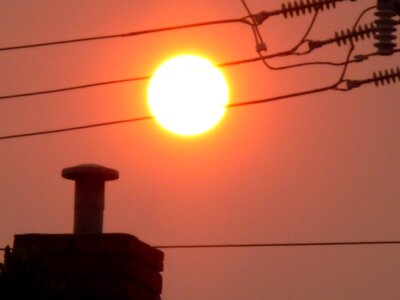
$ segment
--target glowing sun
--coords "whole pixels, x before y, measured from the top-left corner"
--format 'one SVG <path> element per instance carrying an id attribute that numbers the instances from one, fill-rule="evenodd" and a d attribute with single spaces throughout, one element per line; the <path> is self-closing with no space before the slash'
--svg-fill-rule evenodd
<path id="1" fill-rule="evenodd" d="M 185 55 L 173 58 L 167 61 L 160 66 L 153 75 L 148 88 L 148 102 L 151 113 L 162 127 L 174 133 L 181 135 L 196 135 L 204 132 L 215 126 L 221 119 L 225 112 L 229 96 L 227 83 L 221 71 L 209 61 L 203 58 L 192 55 Z"/>

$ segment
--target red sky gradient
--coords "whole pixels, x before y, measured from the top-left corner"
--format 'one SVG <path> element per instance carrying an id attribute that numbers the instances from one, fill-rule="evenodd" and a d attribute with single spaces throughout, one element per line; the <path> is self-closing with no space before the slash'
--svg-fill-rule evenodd
<path id="1" fill-rule="evenodd" d="M 226 116 L 214 130 L 194 138 L 176 137 L 161 128 L 153 120 L 50 135 L 0 141 L 0 247 L 12 243 L 14 234 L 35 232 L 46 233 L 72 233 L 74 184 L 61 178 L 61 169 L 82 163 L 97 163 L 120 170 L 120 180 L 107 184 L 104 231 L 129 233 L 152 245 L 250 243 L 270 243 L 398 240 L 400 225 L 400 179 L 399 83 L 378 88 L 370 85 L 348 92 L 332 91 L 265 104 L 228 109 Z M 347 246 L 343 247 L 166 250 L 163 299 L 219 300 L 308 299 L 400 299 L 400 246 Z M 250 27 L 240 24 L 228 24 L 133 37 L 21 50 L 0 52 L 0 96 L 152 74 L 160 63 L 177 54 L 192 53 L 202 55 L 217 63 L 257 57 Z M 239 0 L 101 1 L 5 1 L 0 4 L 0 47 L 23 44 L 110 34 L 197 22 L 246 16 L 246 11 Z M 39 96 L 0 100 L 0 136 L 145 116 L 149 114 L 146 102 L 147 82 L 141 81 Z M 231 102 L 261 99 L 321 87 L 335 82 L 340 77 L 341 67 L 317 66 L 277 71 L 268 70 L 261 62 L 223 68 L 230 86 Z M 290 49 L 300 40 L 311 20 L 311 15 L 292 18 L 272 17 L 259 28 L 271 53 Z M 376 3 L 370 0 L 337 4 L 337 9 L 321 13 L 309 37 L 313 39 L 331 38 L 335 31 L 351 27 L 363 9 Z M 400 55 L 374 57 L 364 62 L 350 65 L 346 79 L 370 79 L 372 72 L 400 66 Z M 275 66 L 308 61 L 344 61 L 349 48 L 330 45 L 303 57 L 289 57 L 268 61 Z M 255 12 L 279 9 L 283 1 L 248 0 L 249 7 Z M 356 43 L 355 55 L 374 51 L 372 39 Z M 365 18 L 363 24 L 374 20 L 372 11 Z"/>

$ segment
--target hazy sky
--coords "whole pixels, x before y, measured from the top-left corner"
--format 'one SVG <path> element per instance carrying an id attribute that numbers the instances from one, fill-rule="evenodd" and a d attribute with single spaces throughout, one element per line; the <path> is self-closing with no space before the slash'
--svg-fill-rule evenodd
<path id="1" fill-rule="evenodd" d="M 0 247 L 12 243 L 14 233 L 71 233 L 73 219 L 73 183 L 61 178 L 61 168 L 89 162 L 98 163 L 120 170 L 120 180 L 107 184 L 104 231 L 129 233 L 152 245 L 361 241 L 400 239 L 400 137 L 399 128 L 400 114 L 399 83 L 377 88 L 371 84 L 348 92 L 332 91 L 265 104 L 229 109 L 223 121 L 213 131 L 195 138 L 182 138 L 166 132 L 152 120 L 56 134 L 0 141 Z M 163 299 L 219 300 L 266 299 L 400 299 L 400 246 L 347 246 L 343 247 L 166 250 Z M 152 74 L 160 63 L 177 54 L 193 53 L 204 56 L 217 63 L 257 57 L 252 32 L 248 25 L 228 24 L 133 37 L 21 50 L 0 52 L 0 96 Z M 31 43 L 119 33 L 174 25 L 246 16 L 246 12 L 239 0 L 65 1 L 58 0 L 22 1 L 2 0 L 0 4 L 0 47 Z M 147 80 L 47 95 L 0 100 L 0 136 L 118 120 L 149 115 L 146 100 Z M 232 103 L 282 95 L 322 87 L 333 83 L 340 77 L 341 67 L 316 66 L 277 71 L 268 70 L 260 61 L 222 69 L 229 83 Z M 271 17 L 260 28 L 270 54 L 289 49 L 300 40 L 311 20 L 311 15 L 286 19 L 282 16 Z M 337 8 L 321 13 L 309 36 L 310 40 L 331 38 L 335 31 L 351 27 L 363 9 L 375 4 L 374 0 L 338 3 Z M 344 62 L 348 48 L 329 45 L 305 56 L 279 58 L 268 62 L 276 66 L 308 61 Z M 400 65 L 400 55 L 373 58 L 349 67 L 346 79 L 369 79 L 373 72 Z M 283 1 L 247 0 L 253 12 L 278 10 Z M 355 55 L 374 52 L 372 39 L 356 43 Z M 371 11 L 361 24 L 371 22 L 374 17 Z"/>

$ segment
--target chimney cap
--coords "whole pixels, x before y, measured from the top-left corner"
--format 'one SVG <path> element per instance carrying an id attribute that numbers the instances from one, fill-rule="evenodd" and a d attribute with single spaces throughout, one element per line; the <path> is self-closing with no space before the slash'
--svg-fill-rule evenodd
<path id="1" fill-rule="evenodd" d="M 98 179 L 106 181 L 114 180 L 119 178 L 119 172 L 114 169 L 108 168 L 98 164 L 83 164 L 72 167 L 64 168 L 62 171 L 62 177 L 73 180 L 78 180 L 83 178 L 87 178 Z"/>

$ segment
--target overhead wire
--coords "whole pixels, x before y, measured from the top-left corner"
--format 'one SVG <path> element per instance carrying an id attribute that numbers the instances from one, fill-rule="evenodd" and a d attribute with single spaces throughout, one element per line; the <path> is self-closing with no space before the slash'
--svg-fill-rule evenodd
<path id="1" fill-rule="evenodd" d="M 138 81 L 147 80 L 151 78 L 151 76 L 143 76 L 139 77 L 135 77 L 116 80 L 112 80 L 92 83 L 85 84 L 72 86 L 53 89 L 44 90 L 29 92 L 13 94 L 5 95 L 0 96 L 0 100 L 4 100 L 23 97 L 27 97 L 41 95 L 56 93 L 76 90 L 107 85 L 123 83 Z"/>
<path id="2" fill-rule="evenodd" d="M 350 63 L 362 61 L 368 57 L 377 54 L 374 53 L 363 56 L 363 59 L 358 58 L 351 60 L 350 58 L 351 54 L 354 49 L 354 45 L 352 42 L 352 46 L 349 51 L 346 61 L 341 63 L 325 62 L 315 62 L 299 64 L 297 65 L 303 65 L 322 64 L 339 66 L 344 65 L 344 68 L 338 81 L 330 85 L 324 87 L 288 94 L 261 99 L 237 102 L 227 105 L 227 108 L 231 108 L 258 104 L 270 102 L 322 92 L 330 90 L 344 90 L 338 87 L 343 81 L 347 68 Z M 97 123 L 51 130 L 40 131 L 2 136 L 0 136 L 0 140 L 12 139 L 17 138 L 26 137 L 56 133 L 87 129 L 97 127 L 106 126 L 124 123 L 129 123 L 153 119 L 153 116 L 142 116 L 142 117 L 106 122 Z M 77 86 L 63 88 L 36 92 L 4 96 L 0 96 L 0 99 L 6 99 L 16 97 L 28 96 L 65 91 L 91 87 L 108 84 L 120 83 L 124 82 L 150 79 L 150 76 L 142 76 L 133 78 L 88 84 Z M 218 64 L 217 66 L 223 67 L 258 61 L 260 59 L 264 60 L 268 58 L 284 55 L 292 51 L 286 51 L 278 53 L 249 59 Z M 369 11 L 376 7 L 374 6 L 364 10 L 358 18 L 354 26 L 355 29 L 363 16 Z M 312 22 L 302 40 L 307 36 L 314 22 Z M 300 43 L 291 49 L 297 49 L 297 48 Z M 291 66 L 286 66 L 286 68 L 295 67 L 295 65 Z M 318 9 L 313 19 L 315 21 Z"/>
<path id="3" fill-rule="evenodd" d="M 113 125 L 124 123 L 130 123 L 148 120 L 153 119 L 153 116 L 143 116 L 140 117 L 129 119 L 98 123 L 84 125 L 71 127 L 67 127 L 58 129 L 50 130 L 38 131 L 26 133 L 9 135 L 0 136 L 0 141 L 5 140 L 27 137 L 52 134 L 57 133 L 80 130 L 98 127 Z M 342 82 L 334 82 L 336 83 L 323 87 L 294 93 L 277 96 L 261 99 L 245 101 L 238 102 L 232 103 L 227 105 L 226 108 L 232 108 L 253 105 L 271 102 L 312 94 L 318 93 L 334 89 Z"/>
<path id="4" fill-rule="evenodd" d="M 249 17 L 243 17 L 241 18 L 236 18 L 224 19 L 187 24 L 149 29 L 116 34 L 102 35 L 87 37 L 71 39 L 59 40 L 47 42 L 35 43 L 2 47 L 0 47 L 0 52 L 42 47 L 59 45 L 85 42 L 108 39 L 120 38 L 124 38 L 149 34 L 193 28 L 200 27 L 233 23 L 242 23 L 247 25 L 251 25 L 253 24 L 246 19 Z M 287 8 L 284 4 L 281 9 L 268 12 L 264 11 L 259 14 L 248 16 L 252 18 L 258 17 L 260 24 L 268 18 L 272 16 L 281 15 L 287 17 L 287 15 L 296 12 L 297 14 L 307 8 L 298 7 L 297 2 L 293 5 L 288 5 Z M 323 0 L 321 4 L 329 6 L 329 3 L 335 4 L 336 2 L 355 1 L 357 0 L 326 0 L 325 4 Z"/>
<path id="5" fill-rule="evenodd" d="M 179 30 L 214 25 L 218 25 L 232 23 L 241 23 L 245 24 L 250 25 L 245 16 L 244 18 L 237 18 L 220 20 L 210 21 L 195 23 L 173 26 L 144 30 L 130 32 L 118 34 L 104 35 L 88 37 L 72 39 L 52 41 L 50 42 L 37 43 L 20 45 L 3 47 L 0 48 L 0 52 L 5 51 L 17 50 L 24 49 L 41 47 L 58 45 L 67 44 L 100 40 L 118 38 L 123 38 L 143 35 L 157 33 L 161 32 Z"/>
<path id="6" fill-rule="evenodd" d="M 56 93 L 75 90 L 83 89 L 105 85 L 124 83 L 130 82 L 147 80 L 151 79 L 151 75 L 146 75 L 142 76 L 113 80 L 98 82 L 72 86 L 53 89 L 43 90 L 21 93 L 5 95 L 0 95 L 0 100 L 4 100 L 23 97 L 27 97 L 47 94 Z M 226 67 L 233 66 L 250 63 L 258 61 L 263 58 L 258 57 L 252 58 L 239 60 L 220 63 L 211 67 Z M 282 56 L 281 52 L 263 57 L 264 58 L 271 58 L 275 56 Z"/>
<path id="7" fill-rule="evenodd" d="M 154 246 L 154 248 L 163 249 L 184 249 L 219 248 L 263 248 L 286 247 L 321 247 L 344 246 L 361 246 L 384 245 L 399 245 L 400 241 L 394 240 L 390 240 L 386 241 L 361 241 L 339 242 L 325 242 L 293 243 L 260 243 L 238 244 L 208 244 L 186 245 L 166 245 Z"/>
<path id="8" fill-rule="evenodd" d="M 150 30 L 115 35 L 95 37 L 73 40 L 69 40 L 46 43 L 45 44 L 53 44 L 68 43 L 71 41 L 80 41 L 115 37 L 130 36 L 136 34 L 168 30 L 172 28 L 187 28 L 197 26 L 204 26 L 211 23 L 214 24 L 227 23 L 234 20 L 236 21 L 240 20 L 248 25 L 252 27 L 257 44 L 257 48 L 258 58 L 253 58 L 217 64 L 216 67 L 224 67 L 231 66 L 258 61 L 260 60 L 269 68 L 273 70 L 280 70 L 311 65 L 326 65 L 337 66 L 337 63 L 325 62 L 313 62 L 296 64 L 278 67 L 273 67 L 266 62 L 266 59 L 296 54 L 297 55 L 306 54 L 312 51 L 312 49 L 305 53 L 294 53 L 305 41 L 314 24 L 320 8 L 315 8 L 315 15 L 305 34 L 299 43 L 291 49 L 273 54 L 269 55 L 262 55 L 261 52 L 266 50 L 265 42 L 258 28 L 258 21 L 255 20 L 255 16 L 250 10 L 245 0 L 241 0 L 249 15 L 245 17 L 237 19 L 231 19 L 208 22 L 190 24 L 172 27 L 168 27 Z M 149 80 L 151 76 L 148 75 L 144 76 L 105 81 L 51 89 L 5 95 L 0 95 L 0 100 L 4 100 L 16 98 L 34 96 L 69 91 L 114 84 L 115 84 L 145 80 Z M 17 47 L 38 47 L 44 44 L 31 44 L 32 45 L 16 46 Z M 288 9 L 286 8 L 276 13 L 283 13 Z M 335 2 L 347 1 L 348 0 L 332 1 Z M 250 22 L 245 19 L 249 18 L 253 21 Z M 323 0 L 320 5 L 324 5 Z M 12 48 L 16 47 L 8 47 L 7 49 Z M 7 48 L 0 48 L 0 50 Z M 357 62 L 356 60 L 351 62 Z"/>
<path id="9" fill-rule="evenodd" d="M 265 103 L 273 102 L 281 100 L 308 95 L 323 92 L 334 89 L 337 87 L 338 83 L 334 83 L 334 84 L 323 87 L 310 90 L 293 93 L 284 95 L 267 98 L 255 100 L 245 101 L 233 103 L 228 105 L 227 108 L 241 107 L 244 106 L 255 105 Z M 1 141 L 1 136 L 0 139 Z"/>
<path id="10" fill-rule="evenodd" d="M 93 128 L 113 125 L 127 123 L 137 122 L 142 121 L 149 120 L 155 118 L 152 116 L 143 116 L 141 117 L 133 118 L 113 121 L 89 124 L 77 126 L 62 128 L 50 130 L 38 131 L 20 134 L 16 134 L 3 136 L 0 136 L 0 140 L 14 139 L 16 138 L 29 137 L 41 135 L 45 135 L 57 133 L 87 129 Z"/>
<path id="11" fill-rule="evenodd" d="M 121 79 L 105 81 L 91 83 L 71 86 L 52 89 L 20 93 L 4 95 L 0 95 L 0 100 L 6 100 L 16 98 L 35 96 L 56 93 L 76 90 L 108 85 L 116 84 L 139 81 L 147 80 L 152 79 L 150 75 L 141 76 Z M 250 63 L 273 58 L 283 56 L 291 51 L 284 51 L 273 54 L 259 56 L 247 59 L 225 62 L 216 64 L 211 67 L 227 67 Z M 309 63 L 305 63 L 281 67 L 279 68 L 292 68 L 300 66 L 320 64 L 318 65 L 329 65 L 336 66 L 341 65 L 344 63 L 324 62 L 313 62 Z M 359 62 L 356 58 L 349 63 Z"/>
<path id="12" fill-rule="evenodd" d="M 133 118 L 113 121 L 90 124 L 70 127 L 51 130 L 38 131 L 26 133 L 0 136 L 0 140 L 14 139 L 17 138 L 27 137 L 57 133 L 80 130 L 93 128 L 114 125 L 126 123 L 130 123 L 148 120 L 155 118 L 152 116 L 143 116 L 141 117 Z M 238 102 L 232 103 L 227 105 L 226 108 L 231 108 L 259 104 L 281 100 L 313 94 L 330 90 L 343 90 L 336 88 L 342 81 L 320 88 L 288 94 L 272 97 L 261 99 Z M 320 62 L 316 64 L 327 64 L 337 66 L 342 66 L 351 63 L 360 61 L 359 59 L 356 59 L 338 63 L 328 62 Z M 365 55 L 363 56 L 366 57 L 377 55 L 375 52 L 371 54 Z M 395 51 L 400 53 L 400 49 Z"/>
<path id="13" fill-rule="evenodd" d="M 343 65 L 343 63 L 321 62 L 308 62 L 278 67 L 273 67 L 266 62 L 266 59 L 285 56 L 293 54 L 304 42 L 314 23 L 317 16 L 318 10 L 314 16 L 313 20 L 309 26 L 305 34 L 299 43 L 295 46 L 288 50 L 279 52 L 274 54 L 262 55 L 260 50 L 258 53 L 258 57 L 216 64 L 215 67 L 225 67 L 261 61 L 269 68 L 273 70 L 280 70 L 305 66 L 312 65 L 325 65 L 338 66 Z M 146 80 L 148 80 L 152 77 L 149 75 L 120 79 L 84 84 L 52 89 L 28 92 L 5 95 L 0 95 L 0 100 L 4 100 L 16 98 L 33 96 L 56 93 L 89 88 L 107 85 L 123 83 Z M 260 37 L 260 42 L 265 44 L 259 31 L 254 35 Z M 359 62 L 356 58 L 355 60 L 349 60 L 350 63 Z M 253 27 L 257 29 L 257 26 Z M 246 7 L 248 9 L 247 4 Z M 251 14 L 250 9 L 249 12 Z"/>
<path id="14" fill-rule="evenodd" d="M 347 68 L 350 63 L 350 57 L 352 52 L 354 48 L 354 43 L 348 54 L 346 61 L 340 77 L 336 82 L 330 85 L 323 87 L 300 92 L 283 95 L 261 99 L 253 100 L 232 103 L 225 106 L 228 108 L 240 107 L 265 103 L 297 97 L 318 93 L 330 90 L 334 90 L 347 91 L 347 89 L 343 89 L 338 86 L 344 81 L 343 79 L 345 75 Z M 153 119 L 153 116 L 145 116 L 129 119 L 106 122 L 70 127 L 63 128 L 51 130 L 40 131 L 18 134 L 0 136 L 0 140 L 4 140 L 42 135 L 72 131 L 80 130 L 98 127 L 120 124 L 125 123 L 129 123 L 148 120 Z M 369 7 L 362 12 L 358 18 L 354 26 L 355 28 L 366 13 L 375 7 Z"/>
<path id="15" fill-rule="evenodd" d="M 13 94 L 5 95 L 0 95 L 0 100 L 4 100 L 16 98 L 34 96 L 62 92 L 83 89 L 105 85 L 124 83 L 130 82 L 147 80 L 152 79 L 150 75 L 149 75 L 113 80 L 98 82 L 72 86 L 53 89 L 44 90 Z M 255 62 L 260 60 L 260 57 L 256 57 L 254 58 L 244 59 L 240 60 L 225 62 L 216 64 L 211 67 L 226 67 L 233 66 Z M 280 51 L 280 53 L 269 55 L 263 58 L 271 58 L 275 56 L 281 56 L 282 54 Z"/>
<path id="16" fill-rule="evenodd" d="M 180 244 L 160 245 L 152 246 L 153 248 L 162 249 L 200 249 L 231 248 L 267 248 L 290 247 L 320 247 L 355 246 L 371 246 L 394 245 L 399 245 L 400 241 L 396 240 L 378 240 L 376 241 L 348 241 L 326 242 L 305 242 L 283 243 L 249 243 L 227 244 Z M 0 248 L 0 251 L 9 251 L 14 249 L 9 247 Z"/>

